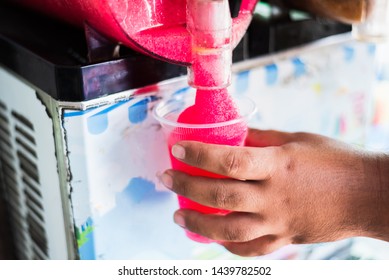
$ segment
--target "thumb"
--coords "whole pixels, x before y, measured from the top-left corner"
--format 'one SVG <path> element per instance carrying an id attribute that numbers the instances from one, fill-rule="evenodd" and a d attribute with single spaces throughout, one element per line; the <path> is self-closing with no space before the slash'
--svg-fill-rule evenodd
<path id="1" fill-rule="evenodd" d="M 291 141 L 293 137 L 292 133 L 283 132 L 274 130 L 262 130 L 249 128 L 247 136 L 245 141 L 245 145 L 251 147 L 259 147 L 276 146 L 280 146 L 285 144 Z"/>

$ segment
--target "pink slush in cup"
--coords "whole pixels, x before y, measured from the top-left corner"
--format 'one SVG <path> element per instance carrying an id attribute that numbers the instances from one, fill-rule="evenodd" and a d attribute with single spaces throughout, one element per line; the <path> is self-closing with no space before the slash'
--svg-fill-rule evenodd
<path id="1" fill-rule="evenodd" d="M 255 105 L 248 97 L 233 97 L 232 100 L 237 108 L 233 108 L 238 112 L 237 118 L 227 121 L 212 123 L 201 124 L 185 123 L 180 121 L 181 117 L 186 114 L 201 114 L 190 109 L 194 109 L 195 96 L 194 92 L 190 92 L 177 95 L 173 95 L 170 99 L 160 102 L 156 107 L 154 111 L 154 115 L 161 125 L 167 138 L 170 158 L 173 169 L 185 172 L 191 175 L 218 178 L 223 178 L 220 175 L 208 172 L 204 170 L 190 166 L 174 158 L 171 153 L 172 146 L 177 142 L 183 140 L 190 140 L 208 143 L 235 146 L 243 146 L 247 133 L 247 122 L 257 109 Z M 202 213 L 226 215 L 229 211 L 210 207 L 202 205 L 189 199 L 178 195 L 178 200 L 180 208 L 194 210 Z M 203 243 L 209 243 L 213 241 L 194 233 L 186 231 L 186 235 L 192 240 Z"/>

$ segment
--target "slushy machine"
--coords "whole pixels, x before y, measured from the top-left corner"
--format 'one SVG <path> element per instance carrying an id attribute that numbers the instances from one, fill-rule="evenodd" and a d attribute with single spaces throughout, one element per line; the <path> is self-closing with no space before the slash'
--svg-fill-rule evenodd
<path id="1" fill-rule="evenodd" d="M 218 244 L 201 244 L 188 239 L 183 231 L 172 222 L 173 212 L 178 208 L 176 197 L 158 182 L 155 174 L 170 167 L 166 141 L 160 126 L 150 113 L 158 102 L 172 95 L 186 94 L 197 80 L 193 64 L 192 31 L 187 29 L 192 25 L 206 28 L 225 22 L 213 16 L 220 14 L 212 10 L 197 23 L 189 7 L 194 3 L 225 4 L 226 0 L 177 0 L 161 1 L 153 0 L 87 1 L 20 0 L 16 1 L 0 1 L 0 157 L 1 199 L 7 206 L 16 255 L 20 259 L 237 259 Z M 342 1 L 342 5 L 329 1 L 269 1 L 244 0 L 226 2 L 231 34 L 228 41 L 232 54 L 232 77 L 225 73 L 216 77 L 221 82 L 231 79 L 230 91 L 248 96 L 256 103 L 258 110 L 249 125 L 253 127 L 315 132 L 362 145 L 369 116 L 370 91 L 375 78 L 374 65 L 375 45 L 356 41 L 351 35 L 351 24 L 362 21 L 366 15 L 366 1 Z M 313 252 L 305 246 L 288 246 L 264 258 L 309 258 Z M 320 258 L 329 258 L 337 253 L 349 254 L 352 242 L 344 241 L 333 250 L 326 250 Z"/>

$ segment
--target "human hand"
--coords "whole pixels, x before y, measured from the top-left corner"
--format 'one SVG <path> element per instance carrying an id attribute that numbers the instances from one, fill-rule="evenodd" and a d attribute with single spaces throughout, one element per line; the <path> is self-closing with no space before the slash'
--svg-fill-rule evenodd
<path id="1" fill-rule="evenodd" d="M 382 213 L 389 213 L 388 182 L 389 167 L 387 157 L 361 151 L 338 141 L 322 136 L 306 133 L 289 133 L 274 131 L 264 131 L 249 129 L 245 147 L 224 146 L 190 141 L 183 141 L 173 146 L 172 153 L 178 159 L 188 164 L 228 177 L 224 179 L 192 176 L 175 170 L 167 170 L 161 177 L 162 183 L 176 193 L 204 205 L 233 211 L 225 216 L 205 214 L 185 209 L 178 210 L 174 216 L 175 222 L 186 229 L 216 241 L 235 254 L 245 256 L 253 256 L 267 254 L 287 244 L 326 242 L 354 236 L 369 236 L 389 240 L 389 216 Z"/>

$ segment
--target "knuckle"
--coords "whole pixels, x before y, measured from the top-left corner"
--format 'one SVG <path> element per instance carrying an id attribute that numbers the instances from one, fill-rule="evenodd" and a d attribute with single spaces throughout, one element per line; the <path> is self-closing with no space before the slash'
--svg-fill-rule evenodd
<path id="1" fill-rule="evenodd" d="M 237 223 L 233 225 L 229 224 L 231 223 L 226 223 L 222 229 L 222 233 L 224 237 L 225 241 L 234 242 L 246 242 L 251 240 L 255 238 L 254 234 L 250 228 L 245 225 L 242 225 L 242 223 Z"/>
<path id="2" fill-rule="evenodd" d="M 193 156 L 193 163 L 197 166 L 202 166 L 204 164 L 205 160 L 206 156 L 205 158 L 206 151 L 201 147 L 199 147 L 195 152 Z"/>
<path id="3" fill-rule="evenodd" d="M 176 187 L 176 192 L 181 195 L 185 197 L 191 196 L 190 195 L 190 189 L 191 191 L 190 184 L 186 181 L 182 181 L 184 182 L 180 182 Z"/>
<path id="4" fill-rule="evenodd" d="M 191 186 L 191 181 L 189 176 L 184 173 L 180 173 L 176 172 L 174 178 L 174 190 L 176 193 L 186 197 L 187 196 L 190 194 Z"/>
<path id="5" fill-rule="evenodd" d="M 237 227 L 232 227 L 228 225 L 227 225 L 222 229 L 222 233 L 226 241 L 237 242 L 244 242 L 248 240 L 248 234 L 246 229 L 245 228 Z"/>
<path id="6" fill-rule="evenodd" d="M 291 244 L 307 244 L 308 242 L 308 240 L 305 235 L 301 235 L 300 234 L 293 236 L 291 239 Z"/>
<path id="7" fill-rule="evenodd" d="M 278 172 L 279 172 L 279 159 L 282 158 L 283 154 L 282 149 L 283 146 L 279 146 L 275 147 L 268 147 L 266 148 L 267 154 L 267 159 L 271 159 L 266 162 L 265 166 L 261 165 L 268 173 L 269 175 L 267 176 L 271 177 Z"/>
<path id="8" fill-rule="evenodd" d="M 210 196 L 211 204 L 218 208 L 222 209 L 233 210 L 242 203 L 242 199 L 240 195 L 240 194 L 234 191 L 231 192 L 227 186 L 225 186 L 222 179 L 217 186 L 212 191 L 211 189 Z"/>
<path id="9" fill-rule="evenodd" d="M 293 155 L 293 151 L 292 150 L 294 149 L 293 145 L 285 145 L 281 147 L 281 152 L 280 150 L 281 156 L 278 158 L 281 158 L 280 165 L 279 165 L 282 171 L 288 173 L 289 173 L 293 172 L 296 166 L 296 159 Z"/>
<path id="10" fill-rule="evenodd" d="M 222 158 L 222 171 L 226 174 L 232 176 L 239 176 L 241 172 L 248 172 L 253 171 L 256 165 L 256 159 L 249 150 L 245 149 L 243 149 L 238 152 L 236 150 L 232 149 Z"/>
<path id="11" fill-rule="evenodd" d="M 187 214 L 187 217 L 185 225 L 186 229 L 187 229 L 192 232 L 197 233 L 201 233 L 202 225 L 201 227 L 202 221 L 202 219 L 200 214 L 194 211 L 192 211 Z"/>
<path id="12" fill-rule="evenodd" d="M 239 157 L 232 151 L 229 151 L 222 162 L 223 163 L 222 168 L 223 166 L 223 171 L 227 174 L 234 175 L 238 173 L 240 168 L 241 161 Z"/>
<path id="13" fill-rule="evenodd" d="M 225 198 L 226 196 L 225 191 L 225 187 L 221 185 L 218 186 L 211 190 L 210 194 L 210 198 L 211 204 L 212 204 L 219 208 L 225 208 L 225 203 L 226 199 Z"/>

